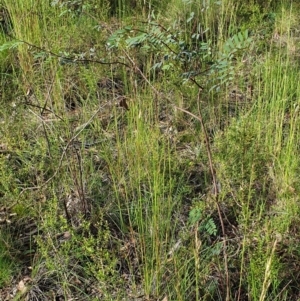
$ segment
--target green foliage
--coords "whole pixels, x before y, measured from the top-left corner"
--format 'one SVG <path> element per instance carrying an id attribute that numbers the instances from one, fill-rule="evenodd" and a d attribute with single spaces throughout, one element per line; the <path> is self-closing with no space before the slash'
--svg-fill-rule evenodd
<path id="1" fill-rule="evenodd" d="M 217 227 L 212 217 L 208 215 L 206 217 L 204 211 L 199 208 L 194 208 L 190 211 L 189 216 L 189 224 L 192 226 L 197 225 L 199 233 L 209 234 L 207 235 L 211 236 L 215 236 L 217 233 Z"/>
<path id="2" fill-rule="evenodd" d="M 0 48 L 0 52 L 4 51 L 9 49 L 9 50 L 17 48 L 19 45 L 23 44 L 23 42 L 17 41 L 10 41 L 8 42 L 7 42 L 1 45 Z"/>
<path id="3" fill-rule="evenodd" d="M 6 285 L 10 283 L 15 267 L 15 266 L 9 255 L 9 250 L 7 250 L 6 244 L 6 240 L 3 233 L 1 233 L 0 240 L 0 288 L 2 288 Z"/>
<path id="4" fill-rule="evenodd" d="M 215 58 L 213 54 L 217 52 L 210 42 L 206 42 L 199 40 L 201 35 L 193 33 L 187 40 L 186 34 L 180 31 L 175 27 L 170 27 L 167 29 L 158 24 L 150 23 L 147 29 L 137 29 L 130 26 L 117 30 L 108 38 L 107 43 L 109 49 L 116 49 L 121 46 L 128 49 L 138 47 L 143 51 L 149 54 L 154 53 L 159 61 L 153 64 L 152 70 L 160 69 L 164 71 L 175 71 L 178 77 L 182 77 L 183 83 L 198 76 L 206 77 L 205 81 L 209 84 L 214 83 L 209 90 L 219 90 L 222 85 L 229 85 L 235 79 L 234 62 L 238 56 L 243 56 L 253 42 L 251 37 L 248 34 L 248 30 L 239 32 L 226 40 L 221 50 Z M 189 23 L 194 17 L 194 13 L 192 13 L 186 22 Z M 189 45 L 190 42 L 195 45 Z"/>
<path id="5" fill-rule="evenodd" d="M 58 0 L 54 0 L 52 1 L 51 2 L 51 6 L 55 7 L 58 6 L 62 11 L 60 15 L 60 17 L 66 14 L 66 13 L 70 13 L 72 17 L 73 16 L 79 16 L 83 13 L 97 10 L 98 9 L 105 9 L 107 6 L 106 1 L 100 1 L 90 0 L 86 1 L 80 0 L 62 0 L 64 1 Z"/>
<path id="6" fill-rule="evenodd" d="M 218 57 L 216 61 L 212 66 L 210 70 L 212 76 L 216 75 L 216 84 L 211 87 L 210 90 L 216 89 L 218 91 L 223 84 L 228 85 L 232 83 L 236 76 L 235 72 L 234 63 L 234 59 L 235 61 L 240 53 L 243 57 L 249 48 L 252 42 L 252 38 L 248 36 L 248 30 L 242 31 L 244 32 L 239 32 L 226 40 L 223 46 L 221 51 L 219 52 Z"/>
<path id="7" fill-rule="evenodd" d="M 40 260 L 42 265 L 46 267 L 49 274 L 53 281 L 58 285 L 65 283 L 64 289 L 66 294 L 70 294 L 73 284 L 68 281 L 69 278 L 75 277 L 80 280 L 86 278 L 91 283 L 95 281 L 102 283 L 101 288 L 102 292 L 110 291 L 119 282 L 116 268 L 117 260 L 114 253 L 109 250 L 110 233 L 107 224 L 99 213 L 97 222 L 93 224 L 90 222 L 83 222 L 77 230 L 67 225 L 65 217 L 61 216 L 57 219 L 55 216 L 55 209 L 57 205 L 52 201 L 51 211 L 46 214 L 46 218 L 40 230 L 42 234 L 37 238 L 38 249 L 41 256 Z M 78 292 L 82 289 L 79 286 Z M 39 273 L 38 269 L 35 273 Z"/>
<path id="8" fill-rule="evenodd" d="M 299 167 L 299 71 L 297 65 L 298 26 L 296 21 L 286 24 L 284 16 L 295 8 L 276 11 L 272 1 L 192 1 L 188 0 L 154 1 L 65 0 L 40 2 L 38 8 L 29 0 L 5 1 L 14 29 L 14 35 L 24 42 L 9 39 L 3 32 L 0 43 L 1 97 L 0 128 L 0 215 L 15 216 L 8 225 L 12 240 L 6 239 L 1 227 L 0 270 L 4 285 L 10 285 L 10 279 L 22 276 L 24 266 L 32 268 L 26 296 L 19 296 L 27 300 L 62 299 L 91 300 L 197 300 L 294 300 L 299 294 L 288 286 L 299 287 L 300 278 L 293 270 L 298 263 L 299 187 L 298 181 Z M 212 171 L 216 175 L 220 188 L 217 196 L 212 196 Z M 18 272 L 10 263 L 25 257 Z M 28 236 L 28 244 L 21 244 Z"/>

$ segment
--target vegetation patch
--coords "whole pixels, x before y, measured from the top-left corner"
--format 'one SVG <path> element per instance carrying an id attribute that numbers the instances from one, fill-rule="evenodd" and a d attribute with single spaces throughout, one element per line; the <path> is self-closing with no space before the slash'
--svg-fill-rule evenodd
<path id="1" fill-rule="evenodd" d="M 292 0 L 289 4 L 276 1 L 188 1 L 184 0 L 160 1 L 41 1 L 37 4 L 27 0 L 2 1 L 0 7 L 0 300 L 195 300 L 258 300 L 296 300 L 299 296 L 300 275 L 298 266 L 299 258 L 299 104 L 299 4 Z"/>

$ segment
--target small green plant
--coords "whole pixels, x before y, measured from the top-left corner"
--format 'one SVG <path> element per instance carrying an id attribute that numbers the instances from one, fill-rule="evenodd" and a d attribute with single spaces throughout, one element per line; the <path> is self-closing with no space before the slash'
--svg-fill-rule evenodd
<path id="1" fill-rule="evenodd" d="M 246 56 L 246 51 L 250 46 L 252 42 L 252 38 L 248 34 L 248 30 L 243 30 L 245 31 L 239 32 L 226 40 L 215 62 L 211 67 L 210 71 L 210 75 L 211 75 L 213 79 L 215 75 L 216 83 L 209 89 L 218 91 L 222 85 L 228 85 L 234 81 L 236 75 L 235 70 L 234 60 L 239 56 Z"/>
<path id="2" fill-rule="evenodd" d="M 202 209 L 198 208 L 195 208 L 190 211 L 189 216 L 189 220 L 188 220 L 190 225 L 193 226 L 197 225 L 197 228 L 200 233 L 206 234 L 210 236 L 216 236 L 217 234 L 217 227 L 213 219 L 210 215 L 205 216 L 205 214 Z"/>
<path id="3" fill-rule="evenodd" d="M 40 282 L 45 281 L 49 281 L 52 286 L 59 286 L 63 290 L 65 295 L 75 294 L 84 295 L 84 288 L 87 284 L 92 285 L 96 280 L 98 284 L 96 287 L 106 293 L 112 290 L 113 284 L 117 285 L 118 280 L 116 267 L 117 261 L 114 254 L 108 250 L 108 245 L 110 234 L 105 221 L 98 214 L 98 219 L 97 223 L 92 225 L 91 222 L 83 221 L 79 228 L 75 229 L 67 224 L 67 220 L 61 215 L 57 220 L 50 211 L 41 229 L 43 234 L 37 237 L 38 250 L 41 255 L 39 266 L 43 267 L 42 271 L 38 266 L 33 275 Z M 44 293 L 51 289 L 51 286 L 44 289 Z M 51 210 L 57 207 L 54 203 Z M 80 282 L 76 285 L 76 280 Z"/>
<path id="4" fill-rule="evenodd" d="M 16 266 L 14 262 L 14 260 L 9 253 L 9 250 L 7 246 L 8 246 L 10 242 L 7 238 L 7 236 L 3 230 L 4 229 L 0 229 L 0 289 L 11 282 L 11 278 L 15 270 Z M 3 227 L 3 225 L 0 226 Z"/>
<path id="5" fill-rule="evenodd" d="M 12 275 L 13 275 L 13 265 L 11 261 L 6 257 L 5 256 L 1 256 L 0 259 L 0 288 L 9 283 L 10 283 Z M 0 250 L 1 252 L 1 248 Z"/>
<path id="6" fill-rule="evenodd" d="M 183 82 L 191 80 L 195 83 L 195 78 L 200 78 L 205 82 L 211 86 L 209 90 L 219 90 L 222 85 L 227 85 L 235 79 L 234 60 L 239 56 L 243 56 L 252 43 L 252 39 L 248 34 L 248 30 L 239 32 L 226 40 L 221 50 L 217 52 L 218 45 L 214 45 L 210 42 L 201 41 L 201 34 L 194 33 L 187 39 L 186 34 L 178 29 L 177 26 L 166 28 L 157 23 L 149 23 L 148 28 L 140 28 L 129 26 L 123 28 L 116 31 L 108 38 L 107 42 L 108 48 L 112 50 L 120 48 L 124 48 L 129 49 L 138 47 L 149 55 L 155 53 L 155 58 L 157 62 L 153 64 L 152 69 L 166 72 L 171 71 L 176 73 L 178 78 L 182 78 Z M 195 17 L 192 12 L 186 22 L 189 23 Z"/>
<path id="7" fill-rule="evenodd" d="M 148 28 L 138 28 L 130 26 L 117 30 L 108 38 L 107 43 L 109 49 L 125 48 L 130 49 L 138 47 L 144 52 L 150 55 L 155 55 L 155 60 L 158 61 L 151 66 L 153 70 L 171 71 L 176 73 L 178 77 L 182 77 L 185 81 L 202 73 L 207 68 L 206 63 L 210 60 L 211 50 L 209 44 L 204 42 L 200 43 L 195 48 L 193 45 L 189 45 L 189 41 L 185 40 L 185 34 L 177 28 L 176 24 L 172 27 L 166 28 L 157 23 L 149 23 Z M 191 40 L 198 40 L 198 36 L 193 35 Z"/>
<path id="8" fill-rule="evenodd" d="M 0 48 L 0 52 L 5 51 L 9 49 L 9 50 L 17 48 L 19 45 L 23 44 L 23 42 L 17 41 L 10 41 L 8 42 L 7 42 L 1 45 Z"/>
<path id="9" fill-rule="evenodd" d="M 0 269 L 0 284 L 7 291 L 12 279 L 22 278 L 24 269 L 31 274 L 25 298 L 31 300 L 75 299 L 82 300 L 215 300 L 238 301 L 297 300 L 300 279 L 297 270 L 299 251 L 297 245 L 299 229 L 299 114 L 298 17 L 299 11 L 285 2 L 281 13 L 275 10 L 275 1 L 249 0 L 200 1 L 186 0 L 159 1 L 127 0 L 63 0 L 39 1 L 38 7 L 30 0 L 4 0 L 11 26 L 3 18 L 0 39 L 1 100 L 0 123 L 0 214 L 15 217 L 6 220 L 13 243 L 7 240 L 1 224 Z M 231 91 L 245 88 L 252 85 L 250 97 L 233 98 Z M 23 265 L 18 269 L 10 262 Z"/>

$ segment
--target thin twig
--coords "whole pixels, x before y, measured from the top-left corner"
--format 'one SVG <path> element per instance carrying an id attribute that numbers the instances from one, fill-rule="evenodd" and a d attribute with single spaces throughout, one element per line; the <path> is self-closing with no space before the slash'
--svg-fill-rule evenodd
<path id="1" fill-rule="evenodd" d="M 22 40 L 11 35 L 9 35 L 9 37 L 15 40 L 23 43 L 38 50 L 42 51 L 56 57 L 74 62 L 87 63 L 94 63 L 104 65 L 114 65 L 116 64 L 125 66 L 129 68 L 131 67 L 127 64 L 123 62 L 118 61 L 106 62 L 98 60 L 84 59 L 79 59 L 66 57 L 62 55 L 58 54 L 44 48 L 30 43 L 24 40 Z"/>
<path id="2" fill-rule="evenodd" d="M 90 118 L 89 120 L 80 127 L 80 129 L 77 134 L 72 137 L 68 142 L 64 148 L 57 167 L 55 171 L 51 177 L 43 183 L 41 185 L 32 187 L 28 187 L 24 189 L 20 192 L 19 196 L 28 190 L 36 190 L 40 189 L 45 186 L 53 180 L 57 175 L 62 165 L 63 159 L 68 149 L 73 142 L 82 132 L 93 120 L 98 114 L 106 105 L 107 104 L 104 105 L 99 107 L 96 111 Z"/>
<path id="3" fill-rule="evenodd" d="M 212 154 L 211 150 L 208 136 L 207 131 L 205 125 L 203 121 L 201 109 L 199 107 L 199 116 L 198 116 L 180 107 L 174 106 L 177 109 L 191 116 L 199 121 L 201 125 L 204 134 L 206 147 L 208 158 L 210 171 L 212 176 L 213 186 L 214 187 L 213 192 L 213 196 L 217 209 L 222 231 L 223 239 L 223 250 L 224 264 L 226 276 L 226 301 L 230 301 L 230 280 L 228 266 L 227 244 L 226 239 L 226 235 L 224 223 L 219 202 L 218 186 L 215 171 L 213 164 Z M 197 97 L 197 101 L 199 105 L 200 102 L 200 94 L 202 89 L 200 87 Z"/>
<path id="4" fill-rule="evenodd" d="M 56 70 L 52 80 L 51 84 L 48 90 L 44 105 L 40 113 L 41 115 L 41 117 L 46 109 L 47 105 L 47 104 L 50 98 L 51 92 L 54 85 Z M 46 130 L 45 124 L 46 123 L 42 122 L 43 130 L 44 128 L 44 133 L 48 148 L 48 152 L 51 159 L 52 158 L 51 149 L 51 145 L 48 134 Z"/>
<path id="5" fill-rule="evenodd" d="M 155 93 L 157 95 L 161 94 L 159 92 L 150 82 L 141 70 L 136 64 L 133 60 L 124 49 L 123 51 L 124 53 L 127 58 L 131 63 L 135 70 L 137 70 L 146 82 L 151 88 Z"/>
<path id="6" fill-rule="evenodd" d="M 25 104 L 23 105 L 28 106 L 40 109 L 47 112 L 51 113 L 60 120 L 63 121 L 63 118 L 58 115 L 50 109 L 42 107 L 38 105 L 36 105 L 26 101 L 27 102 L 23 102 L 20 104 Z"/>
<path id="7" fill-rule="evenodd" d="M 75 181 L 77 185 L 76 186 L 77 191 L 80 198 L 80 200 L 83 206 L 84 212 L 84 216 L 87 217 L 88 213 L 88 208 L 87 201 L 85 195 L 85 191 L 83 177 L 83 167 L 81 154 L 80 154 L 78 149 L 76 147 L 75 150 L 77 158 L 79 170 L 79 184 L 78 181 L 77 176 L 75 176 Z"/>

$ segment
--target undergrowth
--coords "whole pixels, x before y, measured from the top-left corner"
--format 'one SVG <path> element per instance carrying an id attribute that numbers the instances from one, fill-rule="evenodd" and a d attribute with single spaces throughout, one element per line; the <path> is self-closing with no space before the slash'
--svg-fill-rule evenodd
<path id="1" fill-rule="evenodd" d="M 0 274 L 1 300 L 198 300 L 298 300 L 300 279 L 298 242 L 299 224 L 299 84 L 299 32 L 297 3 L 278 3 L 274 1 L 206 1 L 202 2 L 181 0 L 163 1 L 39 1 L 37 5 L 28 0 L 4 1 L 0 5 L 0 69 L 1 73 L 0 152 Z"/>

